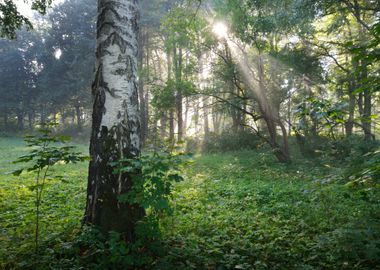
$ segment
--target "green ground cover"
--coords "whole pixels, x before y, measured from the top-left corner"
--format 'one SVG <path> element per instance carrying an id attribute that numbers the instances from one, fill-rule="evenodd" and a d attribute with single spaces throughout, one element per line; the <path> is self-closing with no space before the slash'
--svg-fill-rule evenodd
<path id="1" fill-rule="evenodd" d="M 175 186 L 172 202 L 172 213 L 162 217 L 161 222 L 163 255 L 154 259 L 153 264 L 145 269 L 337 269 L 380 269 L 380 199 L 379 190 L 374 188 L 356 189 L 328 181 L 328 172 L 322 166 L 316 167 L 310 162 L 300 161 L 288 166 L 278 164 L 269 152 L 261 151 L 241 151 L 222 154 L 212 154 L 195 157 L 193 163 L 184 172 L 185 180 Z M 87 163 L 72 165 L 57 165 L 54 170 L 65 177 L 65 181 L 50 181 L 44 195 L 41 235 L 44 251 L 40 258 L 39 269 L 97 269 L 94 265 L 80 265 L 81 250 L 76 258 L 70 257 L 79 231 L 85 198 Z M 0 269 L 32 269 L 34 212 L 33 207 L 33 192 L 28 188 L 32 183 L 31 175 L 11 176 L 8 172 L 14 170 L 16 165 L 9 163 L 26 151 L 21 139 L 0 137 Z M 80 145 L 80 149 L 85 152 L 87 147 Z"/>
<path id="2" fill-rule="evenodd" d="M 34 192 L 30 188 L 34 183 L 34 178 L 32 174 L 23 174 L 18 177 L 13 176 L 9 173 L 22 165 L 12 163 L 16 158 L 26 153 L 27 149 L 22 139 L 12 138 L 0 138 L 0 243 L 0 267 L 6 268 L 18 267 L 21 269 L 29 264 L 30 256 L 33 252 L 34 226 Z M 47 258 L 55 247 L 74 236 L 77 231 L 80 227 L 80 220 L 83 213 L 83 209 L 85 201 L 85 193 L 87 170 L 87 165 L 83 163 L 79 164 L 57 165 L 52 169 L 56 175 L 60 175 L 64 177 L 61 181 L 48 181 L 46 190 L 43 195 L 41 229 L 41 240 L 49 247 L 46 254 Z M 86 147 L 79 145 L 80 150 L 86 151 Z"/>

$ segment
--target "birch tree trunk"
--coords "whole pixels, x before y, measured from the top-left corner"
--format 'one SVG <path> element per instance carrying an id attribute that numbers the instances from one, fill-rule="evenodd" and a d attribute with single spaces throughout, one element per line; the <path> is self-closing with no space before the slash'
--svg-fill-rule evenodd
<path id="1" fill-rule="evenodd" d="M 135 225 L 144 215 L 144 211 L 140 206 L 118 202 L 118 195 L 129 192 L 133 184 L 133 177 L 127 173 L 114 174 L 110 163 L 123 158 L 132 158 L 140 155 L 140 125 L 137 82 L 138 30 L 138 21 L 139 17 L 138 0 L 98 0 L 97 43 L 96 60 L 96 75 L 93 85 L 93 95 L 94 101 L 92 130 L 90 146 L 90 154 L 92 159 L 89 166 L 89 171 L 86 208 L 84 222 L 98 227 L 102 232 L 113 231 L 123 233 L 125 241 L 134 241 L 135 235 Z"/>

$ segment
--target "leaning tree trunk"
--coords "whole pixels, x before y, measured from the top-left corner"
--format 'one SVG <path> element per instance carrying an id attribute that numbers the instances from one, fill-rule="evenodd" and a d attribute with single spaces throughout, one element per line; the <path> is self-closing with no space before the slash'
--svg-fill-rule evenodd
<path id="1" fill-rule="evenodd" d="M 257 89 L 260 91 L 258 94 L 254 91 L 256 98 L 255 98 L 258 103 L 260 111 L 266 124 L 268 130 L 269 136 L 269 143 L 274 153 L 279 162 L 284 163 L 290 163 L 291 159 L 289 151 L 287 134 L 281 121 L 279 117 L 278 113 L 275 113 L 273 108 L 270 103 L 265 94 L 264 74 L 264 67 L 261 56 L 259 56 L 258 69 L 259 88 Z M 283 137 L 282 136 L 283 145 L 279 145 L 277 138 L 277 125 L 279 125 L 282 131 Z"/>
<path id="2" fill-rule="evenodd" d="M 93 85 L 93 93 L 94 101 L 92 130 L 90 146 L 91 161 L 89 167 L 87 202 L 84 220 L 85 223 L 95 225 L 103 232 L 114 231 L 122 233 L 126 241 L 135 241 L 135 225 L 144 215 L 144 211 L 140 206 L 119 202 L 118 196 L 129 192 L 133 184 L 132 174 L 124 173 L 115 174 L 114 169 L 110 162 L 114 162 L 122 158 L 132 158 L 140 155 L 140 126 L 138 96 L 136 78 L 138 47 L 138 0 L 99 0 L 98 5 L 96 68 L 96 75 Z"/>

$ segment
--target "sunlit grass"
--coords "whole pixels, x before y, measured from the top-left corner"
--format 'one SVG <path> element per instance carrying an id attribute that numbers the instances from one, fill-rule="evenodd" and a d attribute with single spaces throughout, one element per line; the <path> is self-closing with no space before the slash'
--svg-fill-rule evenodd
<path id="1" fill-rule="evenodd" d="M 270 152 L 263 150 L 201 155 L 196 156 L 193 163 L 184 171 L 185 181 L 176 184 L 171 201 L 172 213 L 163 217 L 161 221 L 163 248 L 168 251 L 164 257 L 158 258 L 154 269 L 321 269 L 371 269 L 375 269 L 376 261 L 374 257 L 379 250 L 376 246 L 380 235 L 380 208 L 379 195 L 376 190 L 359 192 L 338 184 L 324 184 L 314 180 L 323 178 L 321 168 L 311 166 L 305 161 L 299 160 L 298 164 L 288 165 L 279 164 Z M 27 174 L 15 177 L 6 173 L 16 168 L 10 162 L 27 150 L 21 139 L 1 138 L 0 177 L 0 270 L 6 264 L 9 269 L 34 269 L 26 267 L 33 250 L 34 212 L 33 193 L 29 188 L 33 181 L 33 175 Z M 57 165 L 54 172 L 65 176 L 66 182 L 50 181 L 44 196 L 41 234 L 46 262 L 59 264 L 61 252 L 70 248 L 80 229 L 84 209 L 87 172 L 87 163 L 70 165 Z M 80 148 L 85 152 L 87 147 L 80 144 Z"/>
<path id="2" fill-rule="evenodd" d="M 363 266 L 371 251 L 369 247 L 359 246 L 371 242 L 380 232 L 379 228 L 372 222 L 373 218 L 379 218 L 379 213 L 374 205 L 368 206 L 368 202 L 357 194 L 338 184 L 322 185 L 314 181 L 318 171 L 301 164 L 297 167 L 277 164 L 270 153 L 245 151 L 233 153 L 199 156 L 192 168 L 188 170 L 186 180 L 178 184 L 173 195 L 173 214 L 162 221 L 163 232 L 169 249 L 169 260 L 180 269 L 218 269 L 253 269 L 311 269 L 331 269 L 335 267 L 344 269 L 358 263 L 356 256 L 363 256 Z M 365 235 L 366 226 L 374 230 L 369 234 Z M 351 249 L 351 254 L 347 255 L 345 249 Z M 365 266 L 356 269 L 372 269 Z M 345 255 L 347 261 L 340 261 Z M 367 225 L 360 226 L 360 221 Z"/>
<path id="3" fill-rule="evenodd" d="M 0 144 L 0 243 L 0 261 L 3 262 L 17 260 L 19 265 L 15 264 L 14 267 L 19 267 L 23 264 L 22 257 L 30 253 L 33 249 L 33 237 L 35 225 L 34 200 L 34 193 L 31 188 L 34 183 L 34 175 L 29 173 L 23 174 L 17 178 L 9 173 L 22 165 L 11 162 L 28 151 L 22 139 L 16 138 L 0 138 Z M 86 178 L 87 178 L 87 164 L 83 163 L 81 164 L 58 165 L 53 168 L 54 175 L 60 175 L 64 177 L 64 182 L 56 180 L 48 181 L 46 190 L 44 192 L 42 205 L 41 238 L 46 245 L 57 245 L 61 236 L 66 233 L 70 235 L 75 230 L 79 229 L 80 223 L 84 210 Z M 80 145 L 79 149 L 83 151 L 85 147 Z M 11 258 L 16 255 L 18 258 Z"/>

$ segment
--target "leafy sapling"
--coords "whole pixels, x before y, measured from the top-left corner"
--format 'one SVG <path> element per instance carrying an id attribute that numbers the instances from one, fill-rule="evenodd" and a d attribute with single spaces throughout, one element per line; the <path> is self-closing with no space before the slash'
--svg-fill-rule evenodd
<path id="1" fill-rule="evenodd" d="M 114 173 L 128 173 L 134 176 L 133 180 L 134 182 L 133 188 L 127 193 L 119 195 L 119 202 L 127 202 L 133 204 L 137 204 L 141 206 L 152 215 L 158 215 L 161 213 L 170 211 L 169 202 L 172 190 L 173 183 L 182 181 L 183 179 L 181 172 L 182 167 L 188 163 L 188 155 L 181 153 L 182 152 L 177 153 L 167 150 L 158 151 L 154 150 L 134 159 L 122 159 L 111 164 L 114 166 Z"/>
<path id="2" fill-rule="evenodd" d="M 67 145 L 67 143 L 70 139 L 70 137 L 64 136 L 58 136 L 53 134 L 53 127 L 57 124 L 44 124 L 38 131 L 37 135 L 26 136 L 24 140 L 30 150 L 28 154 L 19 157 L 12 163 L 24 163 L 26 167 L 13 171 L 13 175 L 18 176 L 24 172 L 34 173 L 35 177 L 34 185 L 29 187 L 35 194 L 35 254 L 39 253 L 40 220 L 41 218 L 41 206 L 44 189 L 46 185 L 47 180 L 52 179 L 62 179 L 62 177 L 52 174 L 51 168 L 58 163 L 64 163 L 64 164 L 81 162 L 88 159 L 87 157 L 78 152 L 75 152 L 75 147 Z"/>
<path id="3" fill-rule="evenodd" d="M 183 181 L 182 170 L 189 162 L 189 156 L 181 152 L 177 151 L 170 144 L 169 149 L 164 148 L 145 151 L 142 155 L 132 159 L 123 159 L 110 163 L 114 168 L 114 174 L 129 174 L 133 182 L 133 186 L 128 192 L 120 194 L 118 199 L 121 204 L 125 203 L 142 207 L 145 211 L 145 217 L 136 225 L 136 233 L 138 241 L 134 243 L 125 243 L 118 234 L 112 234 L 108 244 L 110 248 L 109 252 L 111 257 L 122 259 L 118 263 L 118 267 L 133 267 L 133 269 L 140 268 L 141 264 L 149 261 L 161 251 L 162 245 L 160 238 L 161 235 L 159 222 L 165 213 L 171 214 L 170 200 L 172 193 L 174 183 Z M 120 249 L 124 255 L 120 256 Z M 128 250 L 127 255 L 124 251 Z"/>

